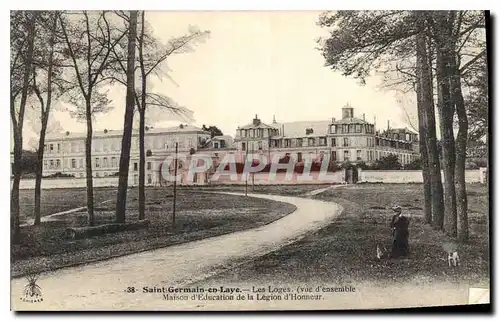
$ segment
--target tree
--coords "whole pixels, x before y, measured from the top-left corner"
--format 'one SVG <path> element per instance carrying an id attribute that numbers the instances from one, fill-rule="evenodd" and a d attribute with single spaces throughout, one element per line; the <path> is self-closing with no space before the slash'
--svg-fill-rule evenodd
<path id="1" fill-rule="evenodd" d="M 430 208 L 438 226 L 443 215 L 443 194 L 437 146 L 432 85 L 431 57 L 428 46 L 427 27 L 424 23 L 425 19 L 420 18 L 417 12 L 401 11 L 338 11 L 334 13 L 324 13 L 320 16 L 319 25 L 326 28 L 330 28 L 330 34 L 328 38 L 319 40 L 320 48 L 325 58 L 326 65 L 346 76 L 351 76 L 364 82 L 373 70 L 382 71 L 386 74 L 397 73 L 396 80 L 390 82 L 390 87 L 403 86 L 413 88 L 417 91 L 419 110 L 419 131 L 421 143 L 421 151 L 423 159 L 428 158 L 429 166 L 424 166 L 424 177 L 427 177 L 424 191 L 427 215 Z M 422 35 L 421 42 L 420 63 L 424 66 L 415 69 L 419 56 L 416 52 L 416 43 L 418 35 Z M 429 181 L 432 189 L 432 207 L 429 204 Z M 416 70 L 423 73 L 418 76 Z M 420 12 L 423 16 L 428 13 Z"/>
<path id="2" fill-rule="evenodd" d="M 206 127 L 204 124 L 202 127 L 202 130 L 210 132 L 212 138 L 216 136 L 222 136 L 223 134 L 223 133 L 218 127 L 214 126 L 210 126 Z"/>
<path id="3" fill-rule="evenodd" d="M 135 57 L 137 30 L 137 23 L 138 11 L 130 11 L 129 24 L 127 66 L 127 82 L 126 103 L 124 119 L 124 127 L 122 139 L 121 152 L 119 168 L 119 173 L 120 171 L 116 208 L 116 223 L 124 223 L 126 218 L 126 202 L 128 182 L 128 177 L 130 158 L 130 152 L 132 133 L 134 107 L 135 105 Z"/>
<path id="4" fill-rule="evenodd" d="M 377 160 L 376 161 L 374 165 L 373 164 L 374 169 L 383 170 L 400 170 L 401 168 L 401 164 L 398 159 L 397 155 L 393 154 L 388 154 L 388 155 Z"/>
<path id="5" fill-rule="evenodd" d="M 59 11 L 52 11 L 39 15 L 40 31 L 38 32 L 37 47 L 37 51 L 32 76 L 32 81 L 33 91 L 38 99 L 40 104 L 39 110 L 40 112 L 39 119 L 40 123 L 39 136 L 37 151 L 37 165 L 35 187 L 34 224 L 38 226 L 41 222 L 41 185 L 43 170 L 43 162 L 45 141 L 49 120 L 51 113 L 53 93 L 57 96 L 61 96 L 65 91 L 70 89 L 73 85 L 61 79 L 61 75 L 63 71 L 61 65 L 62 61 L 58 61 L 57 56 L 61 56 L 55 51 L 60 50 L 60 43 L 58 36 Z"/>
<path id="6" fill-rule="evenodd" d="M 21 175 L 22 149 L 23 139 L 22 135 L 23 131 L 24 116 L 32 70 L 34 50 L 34 43 L 36 31 L 36 20 L 38 13 L 31 11 L 11 11 L 11 54 L 10 75 L 11 79 L 10 96 L 10 113 L 14 136 L 14 151 L 13 182 L 11 194 L 11 243 L 19 243 L 20 235 L 19 217 L 20 213 L 19 202 L 19 190 Z M 21 96 L 18 107 L 17 103 L 19 95 Z"/>
<path id="7" fill-rule="evenodd" d="M 139 166 L 139 219 L 145 218 L 145 148 L 146 109 L 150 112 L 154 111 L 154 107 L 163 113 L 162 117 L 169 117 L 170 120 L 177 119 L 185 121 L 193 121 L 193 112 L 185 107 L 179 105 L 172 99 L 166 95 L 149 92 L 148 85 L 148 79 L 152 76 L 160 76 L 162 72 L 162 65 L 171 55 L 189 52 L 194 50 L 193 44 L 203 40 L 210 35 L 210 31 L 202 31 L 190 26 L 188 35 L 170 39 L 166 45 L 162 45 L 161 42 L 153 37 L 148 29 L 144 10 L 141 14 L 139 34 L 137 38 L 138 55 L 137 59 L 138 63 L 137 69 L 140 71 L 140 88 L 136 88 L 134 97 L 139 115 L 139 149 L 140 153 Z M 126 75 L 124 61 L 125 54 L 117 50 L 113 50 L 116 61 L 115 65 L 118 71 L 122 71 Z M 114 80 L 125 85 L 124 79 L 114 77 Z M 119 15 L 126 20 L 128 19 L 124 14 Z"/>
<path id="8" fill-rule="evenodd" d="M 73 114 L 79 119 L 85 119 L 87 133 L 85 143 L 87 201 L 88 219 L 90 227 L 95 224 L 94 211 L 92 165 L 92 140 L 93 132 L 92 119 L 95 114 L 109 110 L 109 102 L 101 85 L 110 80 L 103 76 L 105 70 L 109 68 L 109 57 L 114 48 L 125 35 L 127 31 L 120 31 L 113 27 L 108 19 L 108 13 L 104 11 L 91 13 L 84 11 L 80 13 L 68 13 L 59 15 L 60 23 L 64 41 L 66 45 L 65 52 L 70 61 L 69 65 L 73 72 L 73 82 L 78 84 L 78 88 L 71 97 L 70 101 L 78 107 Z"/>

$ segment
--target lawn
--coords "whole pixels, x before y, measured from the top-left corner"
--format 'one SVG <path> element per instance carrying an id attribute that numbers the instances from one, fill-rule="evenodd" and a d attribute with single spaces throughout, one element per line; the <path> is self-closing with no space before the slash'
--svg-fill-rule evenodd
<path id="1" fill-rule="evenodd" d="M 198 192 L 191 190 L 180 190 L 177 195 L 175 228 L 172 224 L 172 198 L 171 189 L 159 188 L 147 188 L 146 193 L 146 217 L 151 223 L 149 227 L 141 230 L 116 233 L 79 240 L 65 240 L 62 236 L 67 227 L 87 226 L 87 213 L 83 211 L 58 216 L 56 221 L 43 222 L 40 226 L 21 227 L 22 243 L 12 247 L 12 276 L 24 275 L 27 271 L 39 272 L 67 266 L 95 261 L 214 236 L 260 226 L 280 218 L 295 210 L 295 206 L 279 202 L 248 197 Z M 85 206 L 85 189 L 62 189 L 60 190 L 44 190 L 42 203 L 47 202 L 43 207 L 43 216 L 77 207 Z M 114 201 L 117 189 L 103 188 L 94 190 L 98 203 L 108 199 L 113 201 L 100 206 L 96 201 L 95 212 L 97 224 L 114 222 Z M 138 196 L 137 189 L 129 189 L 127 204 L 127 221 L 138 220 L 137 202 Z M 32 205 L 30 204 L 32 191 L 21 191 L 24 216 L 28 216 Z"/>
<path id="2" fill-rule="evenodd" d="M 488 192 L 485 186 L 477 184 L 468 185 L 470 241 L 458 247 L 462 263 L 459 268 L 448 268 L 447 256 L 442 247 L 443 243 L 450 241 L 446 236 L 425 224 L 423 218 L 423 196 L 420 184 L 361 184 L 352 186 L 343 186 L 315 196 L 316 199 L 335 202 L 343 206 L 344 210 L 340 217 L 331 225 L 297 242 L 226 273 L 205 281 L 210 284 L 287 284 L 294 282 L 341 284 L 373 284 L 382 288 L 390 284 L 414 282 L 421 284 L 430 284 L 434 282 L 461 283 L 465 282 L 475 286 L 489 286 Z M 410 245 L 411 253 L 408 258 L 380 260 L 376 258 L 376 244 L 385 245 L 389 250 L 391 241 L 389 225 L 392 214 L 389 208 L 395 204 L 401 205 L 405 213 L 411 214 L 410 233 Z"/>

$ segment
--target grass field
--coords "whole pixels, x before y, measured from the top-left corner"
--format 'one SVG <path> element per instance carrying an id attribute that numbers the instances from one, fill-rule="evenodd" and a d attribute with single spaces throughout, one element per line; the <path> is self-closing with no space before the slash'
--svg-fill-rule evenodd
<path id="1" fill-rule="evenodd" d="M 56 221 L 43 222 L 41 226 L 26 226 L 21 229 L 21 244 L 12 247 L 12 256 L 13 275 L 22 275 L 28 270 L 41 271 L 123 255 L 228 233 L 264 225 L 296 210 L 294 205 L 248 197 L 195 192 L 188 190 L 179 191 L 176 203 L 176 225 L 172 227 L 172 197 L 171 190 L 163 188 L 147 188 L 146 193 L 146 217 L 151 223 L 148 228 L 135 231 L 129 231 L 72 241 L 63 239 L 62 235 L 67 227 L 87 226 L 87 212 L 79 212 L 58 216 Z M 57 190 L 43 190 L 43 216 L 73 208 L 85 206 L 85 189 L 73 189 Z M 97 224 L 114 222 L 114 205 L 117 189 L 99 188 L 95 190 L 96 201 L 95 212 Z M 137 202 L 138 196 L 137 189 L 129 189 L 127 204 L 127 221 L 138 220 Z M 32 197 L 33 191 L 21 191 L 23 217 L 31 217 Z M 105 200 L 113 200 L 105 205 L 97 204 Z"/>
<path id="2" fill-rule="evenodd" d="M 383 287 L 391 282 L 418 282 L 423 283 L 442 282 L 467 282 L 472 285 L 489 285 L 489 253 L 488 192 L 485 186 L 477 184 L 468 185 L 469 222 L 470 226 L 470 242 L 458 246 L 462 264 L 457 268 L 448 268 L 447 257 L 441 246 L 449 240 L 443 233 L 435 230 L 424 223 L 422 186 L 418 184 L 360 184 L 360 185 L 340 187 L 315 196 L 314 198 L 338 203 L 344 207 L 344 211 L 335 222 L 322 230 L 299 241 L 226 273 L 205 281 L 214 284 L 239 283 L 260 284 L 286 284 L 291 281 L 341 284 L 374 282 Z M 392 214 L 389 208 L 395 204 L 402 205 L 404 213 L 411 214 L 410 231 L 410 257 L 403 259 L 377 260 L 376 255 L 376 244 L 384 244 L 389 250 L 391 241 L 389 225 Z M 295 187 L 298 194 L 301 187 Z M 304 193 L 308 190 L 300 190 Z"/>

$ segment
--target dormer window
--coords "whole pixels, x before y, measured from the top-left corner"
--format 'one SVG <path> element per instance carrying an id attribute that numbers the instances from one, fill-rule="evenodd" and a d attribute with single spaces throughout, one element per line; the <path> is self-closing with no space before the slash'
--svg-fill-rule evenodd
<path id="1" fill-rule="evenodd" d="M 313 129 L 311 128 L 306 128 L 306 133 L 305 131 L 306 135 L 313 134 Z"/>

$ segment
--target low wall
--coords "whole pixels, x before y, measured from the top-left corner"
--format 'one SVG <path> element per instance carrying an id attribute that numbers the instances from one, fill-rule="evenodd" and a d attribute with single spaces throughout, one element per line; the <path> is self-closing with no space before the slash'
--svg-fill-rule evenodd
<path id="1" fill-rule="evenodd" d="M 341 183 L 344 179 L 344 171 L 341 170 L 333 173 L 328 173 L 321 175 L 317 172 L 313 172 L 309 173 L 309 178 L 307 178 L 301 174 L 294 173 L 293 175 L 286 176 L 286 173 L 276 173 L 272 175 L 268 173 L 262 173 L 248 174 L 248 184 L 261 185 L 292 185 L 315 184 L 328 184 Z M 231 179 L 230 175 L 222 175 L 217 178 L 215 177 L 210 178 L 209 183 L 211 185 L 245 185 L 247 181 L 243 175 L 237 174 L 236 180 Z"/>
<path id="2" fill-rule="evenodd" d="M 359 182 L 374 183 L 423 183 L 422 170 L 396 170 L 392 171 L 386 170 L 359 170 Z M 465 179 L 467 183 L 483 183 L 482 175 L 483 169 L 476 169 L 474 170 L 465 170 Z M 443 181 L 444 179 L 444 175 L 441 171 Z"/>
<path id="3" fill-rule="evenodd" d="M 43 178 L 41 185 L 42 189 L 67 188 L 79 188 L 86 187 L 86 178 Z M 93 186 L 97 187 L 118 186 L 118 177 L 104 177 L 100 178 L 93 178 Z M 35 179 L 22 179 L 20 182 L 20 189 L 35 189 Z M 131 182 L 129 179 L 129 185 L 132 185 Z"/>

